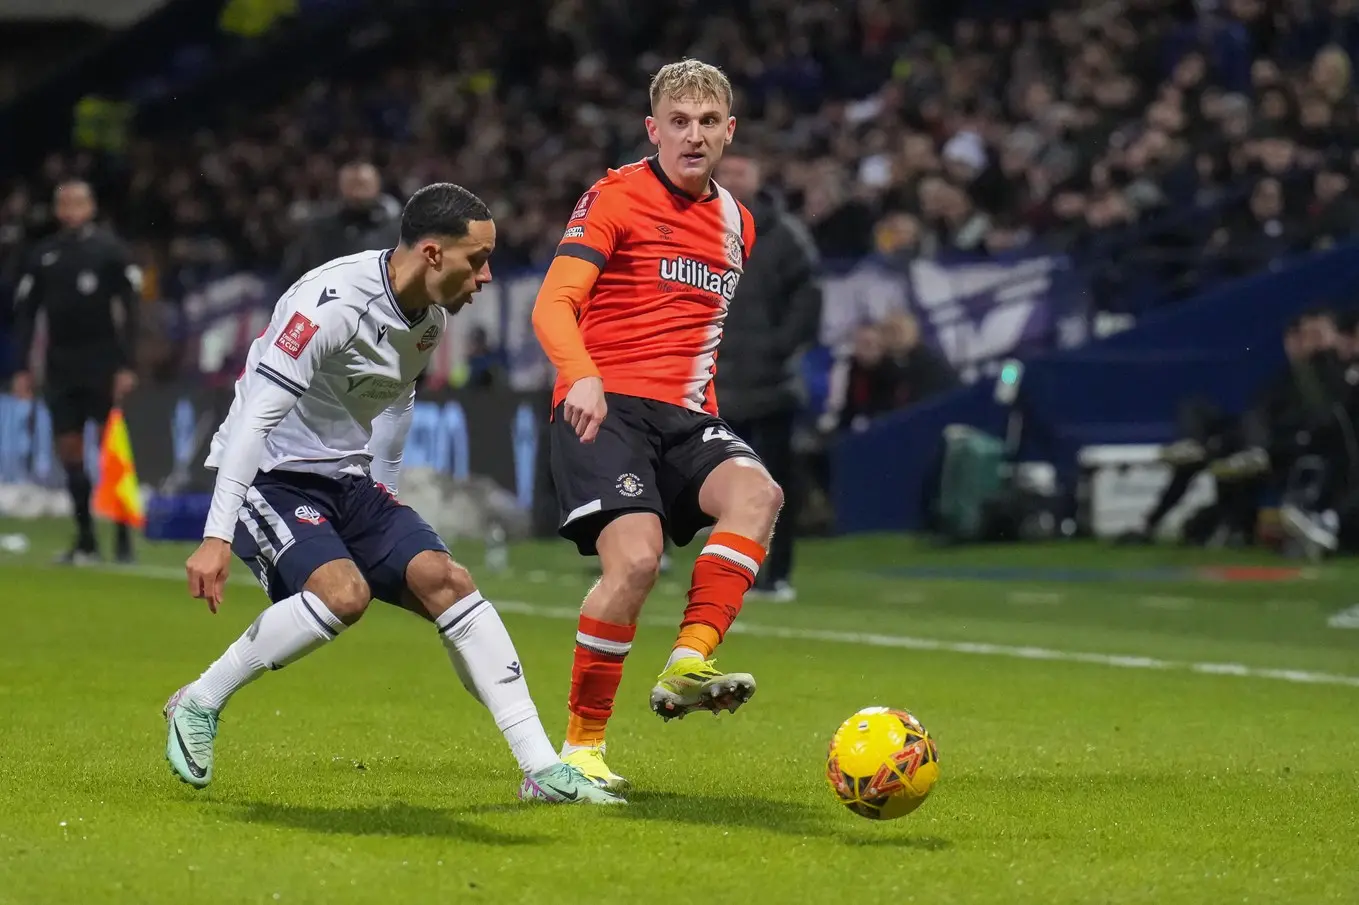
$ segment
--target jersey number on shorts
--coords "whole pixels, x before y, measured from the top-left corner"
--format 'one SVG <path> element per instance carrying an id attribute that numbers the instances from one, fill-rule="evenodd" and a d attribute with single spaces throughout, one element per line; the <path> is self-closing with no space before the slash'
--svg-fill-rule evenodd
<path id="1" fill-rule="evenodd" d="M 738 439 L 725 428 L 717 427 L 706 427 L 702 437 L 703 442 L 709 442 L 713 440 L 734 441 Z"/>

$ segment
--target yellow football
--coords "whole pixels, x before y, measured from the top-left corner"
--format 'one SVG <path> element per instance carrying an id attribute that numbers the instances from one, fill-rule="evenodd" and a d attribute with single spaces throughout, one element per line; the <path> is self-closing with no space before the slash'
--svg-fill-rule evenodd
<path id="1" fill-rule="evenodd" d="M 896 819 L 911 813 L 923 803 L 939 778 L 939 759 L 936 744 L 922 724 L 908 711 L 883 707 L 870 707 L 859 711 L 840 725 L 830 742 L 826 770 L 827 780 L 838 799 L 855 814 L 874 820 Z"/>

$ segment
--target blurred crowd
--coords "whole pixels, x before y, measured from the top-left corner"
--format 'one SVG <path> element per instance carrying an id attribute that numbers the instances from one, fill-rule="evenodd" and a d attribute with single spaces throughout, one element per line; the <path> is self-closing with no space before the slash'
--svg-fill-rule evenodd
<path id="1" fill-rule="evenodd" d="M 1070 253 L 1090 268 L 1094 297 L 1109 308 L 1186 293 L 1217 277 L 1241 274 L 1288 254 L 1333 243 L 1355 231 L 1356 114 L 1351 59 L 1359 44 L 1359 2 L 1351 0 L 1120 0 L 1075 3 L 895 0 L 738 0 L 708 9 L 688 0 L 523 0 L 437 30 L 398 2 L 359 64 L 295 88 L 264 108 L 242 105 L 203 116 L 188 129 L 134 139 L 125 154 L 57 153 L 0 192 L 0 273 L 47 227 L 50 187 L 65 175 L 92 179 L 109 218 L 151 266 L 152 290 L 173 299 L 212 278 L 243 269 L 285 273 L 300 266 L 299 247 L 327 229 L 337 235 L 383 235 L 400 200 L 422 183 L 445 178 L 470 185 L 492 203 L 500 225 L 500 270 L 544 266 L 574 200 L 604 169 L 647 154 L 643 124 L 648 76 L 664 61 L 688 54 L 721 64 L 737 86 L 738 147 L 765 160 L 768 180 L 808 225 L 824 259 L 833 262 L 873 255 L 899 265 L 925 255 L 1000 254 L 1022 247 Z M 336 198 L 342 170 L 353 161 L 371 163 L 374 183 Z"/>

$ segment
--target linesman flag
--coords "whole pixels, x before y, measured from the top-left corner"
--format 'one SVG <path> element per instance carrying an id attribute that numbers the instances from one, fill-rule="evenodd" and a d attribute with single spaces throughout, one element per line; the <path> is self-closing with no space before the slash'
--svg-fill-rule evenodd
<path id="1" fill-rule="evenodd" d="M 95 514 L 120 524 L 141 529 L 145 526 L 145 515 L 129 437 L 125 420 L 120 408 L 115 407 L 110 413 L 103 432 L 100 455 L 99 480 L 93 496 L 92 507 Z"/>

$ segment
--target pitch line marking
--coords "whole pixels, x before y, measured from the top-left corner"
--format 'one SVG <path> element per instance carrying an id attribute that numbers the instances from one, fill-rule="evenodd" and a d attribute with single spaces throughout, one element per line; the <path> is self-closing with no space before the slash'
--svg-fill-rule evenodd
<path id="1" fill-rule="evenodd" d="M 964 642 L 896 635 L 788 627 L 736 622 L 728 632 L 752 637 L 986 656 L 1036 661 L 1079 663 L 1109 667 L 1281 681 L 1297 684 L 1327 685 L 1359 688 L 1359 677 L 1295 669 L 1260 668 L 1234 663 L 1181 661 L 1142 656 L 1070 651 L 1034 646 L 1018 646 L 977 642 Z M 579 618 L 579 608 L 544 606 L 509 600 L 495 600 L 494 604 L 501 612 L 532 617 L 574 621 Z M 186 580 L 182 569 L 171 567 L 141 566 L 93 567 L 108 573 L 150 578 Z M 674 629 L 673 619 L 643 619 L 641 625 Z M 233 583 L 259 585 L 252 579 L 233 575 Z"/>

